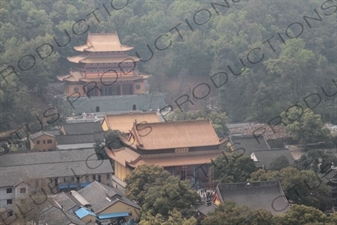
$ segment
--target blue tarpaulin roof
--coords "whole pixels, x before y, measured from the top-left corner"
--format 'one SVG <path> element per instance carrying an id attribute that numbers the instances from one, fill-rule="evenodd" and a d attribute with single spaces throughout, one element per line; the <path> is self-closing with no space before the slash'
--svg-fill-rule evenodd
<path id="1" fill-rule="evenodd" d="M 64 189 L 68 188 L 68 184 L 60 184 L 59 187 L 59 189 Z M 82 188 L 87 186 L 92 182 L 83 182 L 85 183 L 81 183 L 81 186 Z M 70 186 L 69 184 L 70 188 L 77 188 L 77 184 L 70 184 Z"/>
<path id="2" fill-rule="evenodd" d="M 99 217 L 97 218 L 102 219 L 109 219 L 121 217 L 125 217 L 129 216 L 129 213 L 127 212 L 120 212 L 118 213 L 101 214 L 97 216 Z"/>
<path id="3" fill-rule="evenodd" d="M 82 188 L 87 186 L 92 182 L 83 182 L 85 183 L 81 183 Z"/>
<path id="4" fill-rule="evenodd" d="M 80 219 L 84 218 L 86 216 L 91 215 L 96 217 L 96 215 L 92 212 L 85 208 L 81 208 L 77 210 L 76 209 L 75 213 Z"/>
<path id="5" fill-rule="evenodd" d="M 60 184 L 59 187 L 59 189 L 63 189 L 68 188 L 68 184 Z M 77 184 L 70 184 L 69 187 L 72 188 L 77 188 Z"/>

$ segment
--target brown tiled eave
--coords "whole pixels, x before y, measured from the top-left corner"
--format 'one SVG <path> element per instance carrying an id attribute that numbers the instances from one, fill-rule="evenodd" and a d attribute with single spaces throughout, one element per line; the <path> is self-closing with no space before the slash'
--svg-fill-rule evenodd
<path id="1" fill-rule="evenodd" d="M 88 33 L 87 43 L 85 45 L 77 46 L 74 47 L 75 50 L 83 52 L 105 52 L 124 51 L 129 51 L 133 49 L 133 47 L 126 46 L 121 44 L 118 36 L 117 32 L 113 32 L 115 33 Z"/>
<path id="2" fill-rule="evenodd" d="M 119 138 L 123 145 L 135 150 L 136 149 L 137 149 L 136 139 L 134 142 L 130 142 L 126 140 L 128 139 L 120 135 Z M 131 131 L 128 131 L 132 133 L 132 129 Z"/>
<path id="3" fill-rule="evenodd" d="M 221 154 L 221 150 L 214 150 L 210 151 L 203 151 L 190 153 L 180 154 L 171 153 L 169 154 L 160 154 L 141 156 L 133 161 L 129 162 L 128 161 L 126 162 L 130 167 L 135 168 L 139 166 L 144 164 L 149 165 L 153 164 L 154 165 L 158 165 L 163 167 L 182 166 L 192 165 L 209 164 L 211 163 L 211 160 L 215 160 L 216 157 Z"/>
<path id="4" fill-rule="evenodd" d="M 140 157 L 140 154 L 137 153 L 125 147 L 123 148 L 111 150 L 107 148 L 104 149 L 109 157 L 110 158 L 124 166 L 126 166 L 127 161 L 128 162 L 131 162 L 135 160 L 139 157 Z"/>
<path id="5" fill-rule="evenodd" d="M 134 49 L 134 47 L 131 47 L 122 45 L 119 47 L 115 47 L 117 48 L 112 47 L 104 48 L 104 46 L 102 47 L 96 47 L 96 48 L 85 45 L 80 45 L 82 46 L 76 46 L 73 48 L 77 51 L 82 52 L 111 52 L 120 51 L 124 52 L 129 51 Z"/>
<path id="6" fill-rule="evenodd" d="M 94 78 L 81 78 L 80 81 L 86 82 L 90 82 L 95 81 L 102 82 L 107 86 L 112 85 L 112 83 L 110 85 L 109 82 L 114 82 L 125 81 L 134 81 L 143 80 L 143 77 L 139 76 L 120 76 L 116 78 L 117 77 L 105 77 L 103 74 L 103 78 L 101 74 L 98 77 Z"/>
<path id="7" fill-rule="evenodd" d="M 76 70 L 71 69 L 69 74 L 67 75 L 56 76 L 58 77 L 56 78 L 60 81 L 64 81 L 77 82 L 82 78 L 83 78 L 81 72 Z"/>
<path id="8" fill-rule="evenodd" d="M 123 148 L 115 150 L 110 150 L 105 148 L 106 153 L 110 158 L 124 166 L 128 165 L 133 168 L 137 167 L 144 164 L 151 165 L 151 164 L 158 165 L 164 167 L 176 166 L 193 165 L 198 165 L 207 163 L 207 164 L 211 163 L 211 160 L 215 160 L 216 157 L 221 154 L 221 150 L 214 150 L 195 152 L 184 153 L 180 154 L 172 153 L 165 154 L 141 155 L 132 150 L 128 148 Z"/>
<path id="9" fill-rule="evenodd" d="M 67 57 L 68 61 L 75 63 L 87 63 L 85 64 L 92 63 L 113 63 L 128 62 L 126 63 L 136 62 L 140 60 L 139 58 L 130 56 L 122 57 L 91 57 L 93 56 L 82 54 L 84 55 L 80 55 L 71 57 Z"/>

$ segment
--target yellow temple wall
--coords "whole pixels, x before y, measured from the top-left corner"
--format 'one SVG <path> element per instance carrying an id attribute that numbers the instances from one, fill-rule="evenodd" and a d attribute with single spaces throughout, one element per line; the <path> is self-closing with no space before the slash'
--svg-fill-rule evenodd
<path id="1" fill-rule="evenodd" d="M 132 216 L 126 218 L 128 219 L 132 218 L 136 220 L 140 219 L 139 218 L 140 210 L 136 208 L 122 202 L 116 202 L 118 203 L 114 204 L 108 208 L 99 213 L 100 214 L 118 213 L 119 212 L 131 212 L 132 214 Z"/>
<path id="2" fill-rule="evenodd" d="M 81 219 L 84 223 L 95 222 L 96 220 L 96 218 L 94 216 L 90 215 L 86 216 L 85 217 Z"/>
<path id="3" fill-rule="evenodd" d="M 84 85 L 82 84 L 69 84 L 65 86 L 65 91 L 67 96 L 74 97 L 78 97 L 78 93 L 77 95 L 76 90 L 79 94 L 80 92 L 81 97 L 86 95 L 85 94 L 83 88 Z M 75 89 L 76 88 L 78 89 Z"/>
<path id="4" fill-rule="evenodd" d="M 124 180 L 127 175 L 131 173 L 131 170 L 128 168 L 115 161 L 114 164 L 115 164 L 114 168 L 115 166 L 115 176 L 121 180 L 124 181 Z"/>
<path id="5" fill-rule="evenodd" d="M 145 86 L 144 82 L 137 82 L 133 84 L 133 90 L 134 94 L 141 94 L 145 93 Z M 140 87 L 138 90 L 136 87 L 138 84 Z"/>

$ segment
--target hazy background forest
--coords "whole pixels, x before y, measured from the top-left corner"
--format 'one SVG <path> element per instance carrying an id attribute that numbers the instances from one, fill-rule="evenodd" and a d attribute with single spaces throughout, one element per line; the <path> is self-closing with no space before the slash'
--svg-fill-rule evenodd
<path id="1" fill-rule="evenodd" d="M 282 1 L 257 0 L 253 1 L 243 0 L 228 0 L 229 8 L 214 4 L 226 5 L 226 1 L 220 0 L 207 1 L 191 0 L 124 0 L 113 1 L 113 6 L 121 10 L 112 9 L 111 1 L 65 0 L 0 0 L 0 71 L 11 65 L 19 72 L 19 76 L 12 74 L 5 79 L 0 76 L 0 130 L 7 130 L 9 122 L 23 123 L 32 120 L 36 111 L 32 105 L 39 100 L 39 96 L 47 92 L 47 83 L 56 81 L 56 75 L 66 74 L 71 66 L 65 57 L 76 55 L 73 46 L 84 44 L 88 34 L 75 35 L 73 31 L 83 33 L 88 25 L 84 23 L 73 24 L 80 19 L 86 19 L 92 33 L 117 31 L 123 44 L 136 47 L 133 54 L 137 54 L 145 60 L 152 57 L 147 45 L 153 50 L 154 57 L 149 60 L 138 64 L 140 71 L 152 75 L 157 84 L 156 87 L 159 92 L 166 84 L 159 82 L 167 77 L 174 80 L 179 76 L 208 77 L 221 71 L 228 73 L 228 81 L 217 93 L 215 105 L 220 111 L 226 112 L 232 122 L 251 121 L 267 122 L 295 103 L 304 104 L 303 98 L 313 93 L 318 93 L 322 102 L 314 109 L 314 113 L 320 113 L 324 122 L 337 123 L 336 95 L 328 98 L 321 89 L 322 86 L 328 95 L 333 95 L 337 90 L 337 37 L 336 20 L 337 1 L 310 0 Z M 264 52 L 264 58 L 260 63 L 252 64 L 247 62 L 247 53 L 255 48 L 261 48 L 260 52 L 255 50 L 250 59 L 257 61 Z M 167 46 L 171 40 L 172 44 L 169 48 L 160 51 L 154 47 L 155 40 L 165 33 L 169 34 L 158 41 L 158 46 Z M 36 58 L 36 65 L 29 69 L 33 58 L 26 57 L 21 60 L 20 66 L 28 71 L 23 71 L 18 68 L 18 60 L 29 53 Z M 288 26 L 296 22 L 288 31 L 289 36 L 301 33 L 301 26 L 297 23 L 303 24 L 303 33 L 297 38 L 289 38 L 285 32 Z M 45 43 L 52 44 L 54 52 L 49 56 L 50 48 L 46 45 L 38 49 L 42 60 L 35 49 Z M 321 21 L 308 19 L 311 29 L 302 16 L 318 18 L 315 9 L 321 17 Z M 313 106 L 319 102 L 317 95 L 306 99 Z M 235 72 L 242 75 L 235 76 L 231 73 L 228 66 Z M 65 45 L 69 40 L 64 30 L 68 32 L 71 38 L 69 44 Z M 243 60 L 247 68 L 243 69 L 239 57 Z M 265 42 L 269 39 L 275 51 Z M 280 38 L 278 32 L 286 40 L 285 45 Z M 60 48 L 54 40 L 65 47 Z M 180 35 L 173 27 L 179 28 Z M 186 18 L 193 29 L 188 26 Z M 11 72 L 7 70 L 3 76 Z"/>

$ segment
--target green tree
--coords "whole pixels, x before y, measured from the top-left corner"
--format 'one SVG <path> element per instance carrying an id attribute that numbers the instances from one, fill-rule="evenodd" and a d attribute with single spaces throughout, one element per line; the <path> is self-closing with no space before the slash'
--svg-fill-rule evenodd
<path id="1" fill-rule="evenodd" d="M 273 160 L 270 164 L 270 170 L 274 170 L 278 171 L 289 166 L 289 162 L 287 158 L 285 156 L 281 156 Z"/>
<path id="2" fill-rule="evenodd" d="M 314 149 L 315 150 L 309 150 L 307 154 L 306 155 L 302 155 L 301 158 L 295 161 L 295 167 L 299 169 L 300 170 L 311 169 L 318 173 L 324 173 L 331 168 L 332 163 L 334 163 L 334 165 L 337 165 L 337 158 L 335 155 L 327 153 L 322 150 L 318 150 Z"/>
<path id="3" fill-rule="evenodd" d="M 207 217 L 200 223 L 203 225 L 212 225 L 216 224 L 229 225 L 237 224 L 248 225 L 273 225 L 272 220 L 273 216 L 269 211 L 261 209 L 257 210 L 252 209 L 247 206 L 238 206 L 232 201 L 225 201 L 224 203 L 218 206 L 214 212 L 209 213 Z"/>
<path id="4" fill-rule="evenodd" d="M 217 157 L 212 163 L 213 165 L 211 166 L 212 174 L 214 174 L 214 179 L 222 181 L 220 182 L 228 183 L 243 182 L 247 181 L 250 177 L 251 173 L 257 170 L 255 163 L 248 155 L 241 155 L 237 153 L 231 154 L 222 154 Z"/>
<path id="5" fill-rule="evenodd" d="M 281 182 L 281 186 L 285 193 L 287 199 L 292 200 L 296 204 L 301 204 L 317 208 L 323 210 L 323 211 L 331 207 L 330 201 L 331 195 L 331 189 L 326 183 L 322 181 L 319 175 L 312 170 L 304 170 L 300 171 L 293 167 L 288 167 L 278 171 L 269 171 L 259 170 L 251 174 L 251 180 L 254 181 L 279 180 Z"/>
<path id="6" fill-rule="evenodd" d="M 193 216 L 197 216 L 193 205 L 199 203 L 201 199 L 199 194 L 195 190 L 189 189 L 190 185 L 189 181 L 181 180 L 179 177 L 169 176 L 162 185 L 150 186 L 144 197 L 144 204 L 141 206 L 145 213 L 144 217 L 148 214 L 154 216 L 157 214 L 161 214 L 164 218 L 168 218 L 169 212 L 175 209 L 182 213 L 183 218 L 189 218 Z"/>
<path id="7" fill-rule="evenodd" d="M 308 109 L 303 110 L 291 107 L 288 113 L 282 111 L 281 115 L 284 124 L 286 124 L 286 131 L 293 136 L 293 139 L 300 142 L 300 143 L 305 145 L 308 143 L 314 143 L 320 141 L 330 142 L 332 138 L 330 132 L 324 125 L 321 120 L 321 115 L 315 114 L 312 110 Z"/>
<path id="8" fill-rule="evenodd" d="M 120 140 L 119 136 L 124 135 L 123 133 L 118 130 L 110 130 L 110 129 L 104 133 L 105 141 L 105 146 L 109 148 L 110 149 L 118 149 L 123 147 L 123 146 Z"/>
<path id="9" fill-rule="evenodd" d="M 102 140 L 98 139 L 95 139 L 95 142 L 93 146 L 95 150 L 95 151 L 99 158 L 103 157 L 101 158 L 105 159 L 109 159 L 108 155 L 106 153 L 105 148 L 105 144 L 102 143 Z"/>
<path id="10" fill-rule="evenodd" d="M 170 173 L 161 167 L 153 165 L 141 165 L 131 172 L 131 174 L 127 175 L 125 179 L 126 184 L 126 188 L 125 193 L 129 199 L 137 201 L 139 205 L 144 205 L 145 196 L 148 191 L 150 187 L 162 185 L 165 181 L 170 175 Z"/>
<path id="11" fill-rule="evenodd" d="M 160 214 L 156 214 L 155 216 L 149 215 L 145 218 L 140 221 L 140 225 L 197 225 L 197 219 L 193 217 L 188 218 L 190 219 L 183 218 L 181 213 L 178 210 L 174 209 L 168 213 L 169 215 L 167 219 L 163 216 Z"/>
<path id="12" fill-rule="evenodd" d="M 103 140 L 97 139 L 95 141 L 94 148 L 96 152 L 96 153 L 100 155 L 99 157 L 102 157 L 102 155 L 104 159 L 109 159 L 108 155 L 106 153 L 105 148 L 107 148 L 111 150 L 116 149 L 122 148 L 123 146 L 119 138 L 120 135 L 125 135 L 118 130 L 109 130 L 105 132 L 104 133 L 105 142 L 103 143 L 102 144 Z"/>
<path id="13" fill-rule="evenodd" d="M 284 215 L 275 217 L 274 220 L 276 223 L 276 225 L 301 225 L 314 224 L 318 224 L 322 223 L 322 224 L 327 221 L 327 219 L 326 215 L 319 210 L 315 208 L 302 205 L 293 205 Z"/>

